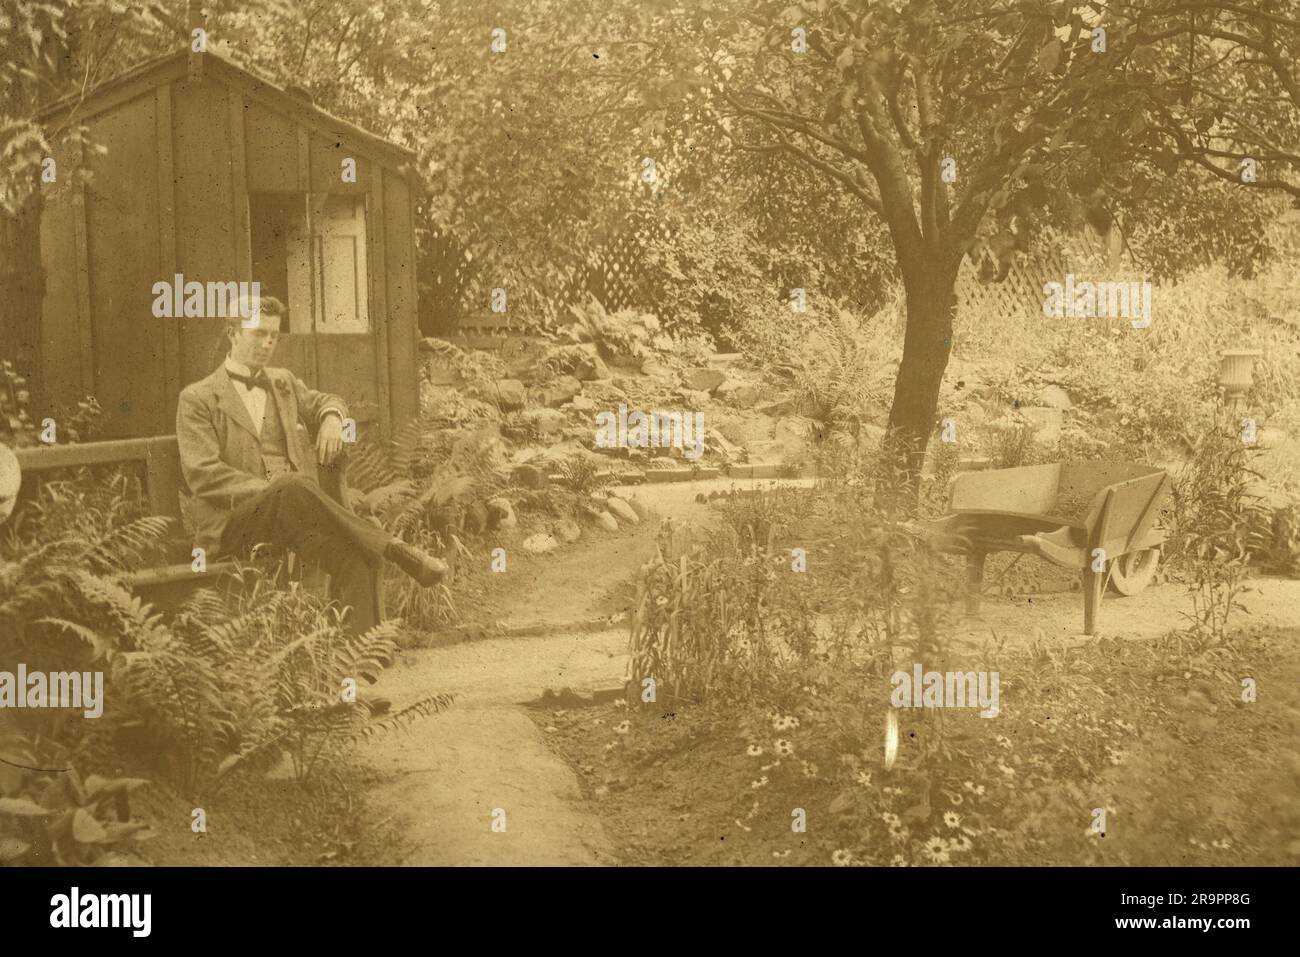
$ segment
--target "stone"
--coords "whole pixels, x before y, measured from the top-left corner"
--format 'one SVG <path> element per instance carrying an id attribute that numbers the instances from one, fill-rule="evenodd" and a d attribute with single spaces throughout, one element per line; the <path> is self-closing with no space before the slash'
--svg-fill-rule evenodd
<path id="1" fill-rule="evenodd" d="M 554 408 L 527 409 L 521 416 L 528 422 L 541 434 L 546 435 L 562 432 L 568 424 L 568 420 L 563 412 Z"/>
<path id="2" fill-rule="evenodd" d="M 706 405 L 709 401 L 710 397 L 708 392 L 704 391 L 688 389 L 680 389 L 680 394 L 689 408 L 696 409 Z"/>
<path id="3" fill-rule="evenodd" d="M 789 395 L 780 399 L 769 402 L 757 404 L 754 410 L 760 414 L 777 418 L 793 415 L 797 409 L 797 400 Z"/>
<path id="4" fill-rule="evenodd" d="M 499 527 L 504 528 L 512 528 L 517 526 L 517 519 L 510 502 L 501 496 L 490 500 L 486 504 L 489 516 L 489 528 Z"/>
<path id="5" fill-rule="evenodd" d="M 649 507 L 643 503 L 640 499 L 633 497 L 624 499 L 642 521 L 646 520 L 649 517 L 650 511 Z"/>
<path id="6" fill-rule="evenodd" d="M 581 536 L 581 528 L 577 523 L 570 519 L 564 519 L 557 523 L 555 531 L 562 541 L 568 544 L 571 544 L 578 541 Z"/>
<path id="7" fill-rule="evenodd" d="M 556 408 L 568 402 L 581 393 L 582 385 L 578 379 L 570 375 L 563 375 L 558 377 L 549 384 L 538 391 L 537 398 L 540 404 L 552 408 Z"/>
<path id="8" fill-rule="evenodd" d="M 496 399 L 499 406 L 503 411 L 513 411 L 524 408 L 526 400 L 526 394 L 524 384 L 518 379 L 503 379 L 496 382 Z"/>
<path id="9" fill-rule="evenodd" d="M 689 370 L 684 373 L 684 381 L 691 390 L 706 392 L 711 392 L 723 384 L 726 380 L 726 373 L 720 370 L 708 368 L 697 368 Z"/>
<path id="10" fill-rule="evenodd" d="M 1054 384 L 1048 384 L 1038 391 L 1036 398 L 1038 405 L 1052 409 L 1069 410 L 1073 408 L 1073 404 L 1067 392 L 1059 386 Z"/>
<path id="11" fill-rule="evenodd" d="M 761 401 L 766 392 L 759 386 L 734 380 L 729 380 L 714 391 L 714 396 L 734 406 L 745 408 L 751 408 Z"/>
<path id="12" fill-rule="evenodd" d="M 782 461 L 789 462 L 804 458 L 807 454 L 811 443 L 816 440 L 816 423 L 813 419 L 797 416 L 788 416 L 777 421 L 774 430 L 773 439 L 782 445 L 785 451 Z"/>
<path id="13" fill-rule="evenodd" d="M 734 444 L 747 447 L 753 442 L 772 439 L 775 422 L 772 418 L 763 415 L 753 414 L 735 416 L 733 413 L 731 418 L 725 418 L 714 413 L 710 415 L 710 422 L 716 421 L 718 431 L 726 438 Z"/>
<path id="14" fill-rule="evenodd" d="M 604 529 L 611 532 L 618 531 L 619 527 L 618 523 L 614 516 L 608 511 L 602 511 L 597 518 L 597 523 Z"/>
<path id="15" fill-rule="evenodd" d="M 528 489 L 539 489 L 544 487 L 547 483 L 546 473 L 531 465 L 518 465 L 513 469 L 512 479 L 515 484 Z"/>
<path id="16" fill-rule="evenodd" d="M 573 376 L 582 382 L 610 379 L 611 373 L 604 361 L 595 351 L 593 347 L 589 354 L 582 360 L 576 363 L 572 371 Z"/>
<path id="17" fill-rule="evenodd" d="M 613 514 L 616 518 L 629 524 L 636 525 L 640 523 L 640 518 L 634 509 L 626 502 L 619 498 L 611 497 L 606 501 L 606 507 L 609 512 Z"/>
<path id="18" fill-rule="evenodd" d="M 785 445 L 777 440 L 767 439 L 747 443 L 745 447 L 748 460 L 752 463 L 762 462 L 767 463 L 784 461 L 787 453 Z"/>
<path id="19" fill-rule="evenodd" d="M 523 549 L 530 554 L 539 555 L 548 554 L 556 550 L 559 546 L 559 542 L 551 535 L 538 533 L 528 537 L 522 544 Z"/>
<path id="20" fill-rule="evenodd" d="M 673 378 L 673 371 L 668 365 L 655 359 L 649 358 L 642 362 L 640 368 L 640 372 L 645 375 L 657 378 Z"/>
<path id="21" fill-rule="evenodd" d="M 594 415 L 598 409 L 598 404 L 594 400 L 583 395 L 578 395 L 573 398 L 564 408 L 569 411 L 575 412 L 586 415 L 589 414 Z"/>

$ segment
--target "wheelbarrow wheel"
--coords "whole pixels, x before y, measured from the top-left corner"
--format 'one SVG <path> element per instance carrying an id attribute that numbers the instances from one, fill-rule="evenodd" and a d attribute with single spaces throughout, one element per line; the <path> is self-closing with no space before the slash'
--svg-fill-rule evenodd
<path id="1" fill-rule="evenodd" d="M 1159 548 L 1148 548 L 1120 556 L 1112 565 L 1110 577 L 1110 586 L 1122 596 L 1132 596 L 1142 591 L 1152 580 L 1159 563 L 1160 553 Z"/>

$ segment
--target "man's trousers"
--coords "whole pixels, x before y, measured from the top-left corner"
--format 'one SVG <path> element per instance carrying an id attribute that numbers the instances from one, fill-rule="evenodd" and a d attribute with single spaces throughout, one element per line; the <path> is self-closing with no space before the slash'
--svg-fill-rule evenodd
<path id="1" fill-rule="evenodd" d="M 267 488 L 233 510 L 222 534 L 221 553 L 246 558 L 255 545 L 267 543 L 293 549 L 303 560 L 317 563 L 331 575 L 331 597 L 351 609 L 345 621 L 349 631 L 362 633 L 378 622 L 378 598 L 371 574 L 382 568 L 384 553 L 393 536 L 381 528 L 363 519 L 333 499 L 318 484 L 296 473 L 278 477 Z"/>

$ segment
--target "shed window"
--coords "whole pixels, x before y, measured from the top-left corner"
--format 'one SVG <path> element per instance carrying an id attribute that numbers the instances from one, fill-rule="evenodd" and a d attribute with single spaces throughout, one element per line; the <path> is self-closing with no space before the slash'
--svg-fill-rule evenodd
<path id="1" fill-rule="evenodd" d="M 249 196 L 253 280 L 259 281 L 264 294 L 277 296 L 289 304 L 289 333 L 363 333 L 369 331 L 365 197 L 256 193 Z"/>

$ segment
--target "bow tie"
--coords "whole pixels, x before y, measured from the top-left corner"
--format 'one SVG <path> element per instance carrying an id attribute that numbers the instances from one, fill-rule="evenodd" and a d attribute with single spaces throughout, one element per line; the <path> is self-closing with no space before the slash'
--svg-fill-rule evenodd
<path id="1" fill-rule="evenodd" d="M 269 380 L 264 369 L 259 369 L 251 375 L 246 376 L 227 369 L 228 376 L 234 381 L 242 382 L 248 388 L 261 388 L 265 390 L 269 388 Z"/>

